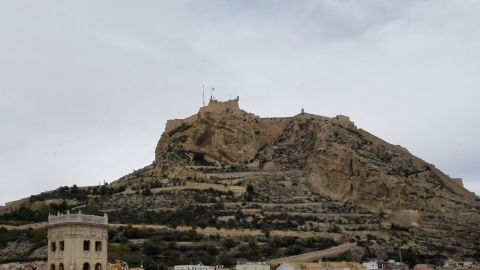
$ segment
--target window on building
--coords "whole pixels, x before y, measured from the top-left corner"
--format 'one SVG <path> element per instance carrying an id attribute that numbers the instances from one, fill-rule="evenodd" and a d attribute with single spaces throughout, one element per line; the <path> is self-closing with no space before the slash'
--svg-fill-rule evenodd
<path id="1" fill-rule="evenodd" d="M 56 252 L 56 243 L 55 242 L 51 242 L 51 250 L 52 252 Z"/>
<path id="2" fill-rule="evenodd" d="M 83 268 L 83 270 L 90 270 L 90 264 L 88 263 L 84 263 Z"/>
<path id="3" fill-rule="evenodd" d="M 65 264 L 61 263 L 59 265 L 59 270 L 64 270 L 64 265 Z"/>
<path id="4" fill-rule="evenodd" d="M 55 264 L 51 264 L 50 269 L 51 270 L 55 270 Z"/>
<path id="5" fill-rule="evenodd" d="M 95 266 L 95 270 L 102 270 L 102 265 L 99 263 L 98 262 Z"/>
<path id="6" fill-rule="evenodd" d="M 90 249 L 90 241 L 88 240 L 84 240 L 83 246 L 83 250 L 85 251 L 89 251 Z"/>
<path id="7" fill-rule="evenodd" d="M 64 251 L 65 245 L 64 246 L 64 241 L 60 241 L 59 243 L 59 247 L 60 251 Z"/>
<path id="8" fill-rule="evenodd" d="M 95 244 L 95 250 L 96 252 L 100 252 L 102 249 L 102 242 L 100 241 L 96 241 Z"/>

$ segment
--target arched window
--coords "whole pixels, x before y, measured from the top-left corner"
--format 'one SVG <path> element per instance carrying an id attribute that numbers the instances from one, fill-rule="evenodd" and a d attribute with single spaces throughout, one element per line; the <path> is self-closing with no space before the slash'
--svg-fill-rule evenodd
<path id="1" fill-rule="evenodd" d="M 59 265 L 59 270 L 64 270 L 64 265 L 65 264 L 61 263 Z"/>
<path id="2" fill-rule="evenodd" d="M 90 270 L 90 264 L 86 262 L 85 264 L 84 262 L 83 269 L 84 270 Z"/>
<path id="3" fill-rule="evenodd" d="M 96 263 L 98 264 L 95 264 L 95 270 L 102 270 L 102 265 L 100 263 Z"/>
<path id="4" fill-rule="evenodd" d="M 51 264 L 50 269 L 51 270 L 55 270 L 55 264 Z"/>

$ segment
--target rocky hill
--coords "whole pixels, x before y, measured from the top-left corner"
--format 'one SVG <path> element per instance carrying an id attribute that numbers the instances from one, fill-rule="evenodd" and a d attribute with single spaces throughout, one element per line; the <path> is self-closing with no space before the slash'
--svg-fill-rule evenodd
<path id="1" fill-rule="evenodd" d="M 412 256 L 449 257 L 480 257 L 480 199 L 464 188 L 460 181 L 451 178 L 428 163 L 414 156 L 403 147 L 390 144 L 359 128 L 348 117 L 340 115 L 332 118 L 303 113 L 286 118 L 263 118 L 239 109 L 238 99 L 222 102 L 213 100 L 196 114 L 185 119 L 169 120 L 156 148 L 154 162 L 105 186 L 97 187 L 65 187 L 35 196 L 3 214 L 3 222 L 13 224 L 39 221 L 49 211 L 81 210 L 95 215 L 107 210 L 111 220 L 118 223 L 167 225 L 172 228 L 199 228 L 205 233 L 225 238 L 237 236 L 290 237 L 331 239 L 337 243 L 355 241 L 363 248 L 364 256 L 388 257 L 401 249 Z M 275 254 L 266 255 L 262 253 L 263 257 L 275 258 Z"/>

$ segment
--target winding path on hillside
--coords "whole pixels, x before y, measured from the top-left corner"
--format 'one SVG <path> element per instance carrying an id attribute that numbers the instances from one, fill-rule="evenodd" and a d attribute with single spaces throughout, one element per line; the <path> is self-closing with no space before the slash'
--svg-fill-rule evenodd
<path id="1" fill-rule="evenodd" d="M 317 261 L 321 258 L 326 257 L 332 257 L 340 255 L 345 252 L 354 248 L 358 248 L 355 243 L 345 243 L 328 249 L 312 252 L 291 256 L 275 259 L 266 262 L 272 266 L 276 266 L 282 263 L 287 262 L 310 262 Z"/>

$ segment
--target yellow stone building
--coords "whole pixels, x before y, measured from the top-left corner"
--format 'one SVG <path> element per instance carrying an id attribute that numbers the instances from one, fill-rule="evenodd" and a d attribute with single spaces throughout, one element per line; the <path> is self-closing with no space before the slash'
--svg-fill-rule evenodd
<path id="1" fill-rule="evenodd" d="M 97 216 L 80 214 L 72 214 L 68 213 L 65 215 L 60 214 L 54 215 L 50 215 L 48 219 L 48 259 L 47 270 L 107 270 L 107 253 L 108 231 L 108 218 L 106 214 L 103 216 Z"/>

